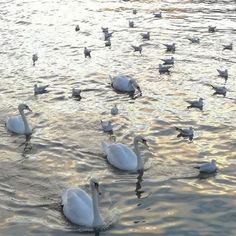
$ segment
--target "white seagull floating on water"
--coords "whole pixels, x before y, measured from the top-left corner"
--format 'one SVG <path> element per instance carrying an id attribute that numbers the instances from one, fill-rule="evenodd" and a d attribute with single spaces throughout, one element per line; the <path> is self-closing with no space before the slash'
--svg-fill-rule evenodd
<path id="1" fill-rule="evenodd" d="M 192 127 L 182 129 L 182 128 L 175 127 L 175 129 L 180 133 L 176 136 L 179 137 L 189 138 L 190 142 L 193 138 L 194 136 L 194 131 Z"/>
<path id="2" fill-rule="evenodd" d="M 36 83 L 34 86 L 34 94 L 37 95 L 35 94 L 40 94 L 47 93 L 48 92 L 47 87 L 48 89 L 49 85 L 38 86 Z"/>
<path id="3" fill-rule="evenodd" d="M 199 166 L 193 167 L 200 170 L 198 171 L 201 173 L 206 173 L 210 174 L 211 173 L 215 173 L 217 170 L 216 162 L 215 160 L 211 160 L 211 162 L 203 164 Z"/>
<path id="4" fill-rule="evenodd" d="M 190 104 L 187 108 L 199 108 L 201 111 L 203 108 L 203 101 L 204 99 L 203 98 L 199 98 L 199 100 L 187 101 L 186 102 Z"/>

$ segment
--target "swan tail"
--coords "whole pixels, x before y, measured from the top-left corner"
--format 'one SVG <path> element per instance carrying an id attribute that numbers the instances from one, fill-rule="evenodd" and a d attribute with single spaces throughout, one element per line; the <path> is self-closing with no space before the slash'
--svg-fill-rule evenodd
<path id="1" fill-rule="evenodd" d="M 107 155 L 108 151 L 108 149 L 109 145 L 107 143 L 103 142 L 101 144 L 102 150 L 105 155 Z"/>

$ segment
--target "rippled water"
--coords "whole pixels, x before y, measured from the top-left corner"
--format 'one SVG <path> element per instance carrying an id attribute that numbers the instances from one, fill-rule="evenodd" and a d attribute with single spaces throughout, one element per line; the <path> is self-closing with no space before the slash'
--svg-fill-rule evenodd
<path id="1" fill-rule="evenodd" d="M 160 1 L 66 1 L 5 0 L 0 3 L 0 32 L 2 37 L 0 43 L 0 70 L 1 74 L 0 91 L 0 131 L 1 135 L 0 150 L 1 165 L 0 178 L 0 230 L 2 235 L 89 235 L 80 232 L 80 228 L 72 225 L 62 215 L 60 204 L 60 196 L 64 189 L 71 186 L 80 186 L 88 190 L 89 176 L 98 176 L 103 186 L 103 208 L 112 208 L 112 214 L 119 218 L 111 228 L 99 234 L 101 235 L 235 235 L 236 199 L 236 163 L 234 158 L 236 153 L 236 108 L 235 51 L 222 51 L 222 45 L 235 40 L 236 26 L 235 1 L 166 0 Z M 100 142 L 109 140 L 109 136 L 101 131 L 100 119 L 111 119 L 114 125 L 114 133 L 118 141 L 132 146 L 133 137 L 138 134 L 146 136 L 150 149 L 140 148 L 145 162 L 145 171 L 143 176 L 122 172 L 114 169 L 106 162 L 100 147 Z M 13 135 L 6 131 L 4 121 L 8 115 L 17 114 L 17 107 L 20 102 L 26 102 L 34 112 L 27 115 L 34 129 L 30 142 L 32 149 L 24 151 L 24 137 Z M 108 74 L 125 74 L 137 79 L 143 92 L 143 96 L 133 100 L 126 94 L 118 94 L 111 89 Z M 177 49 L 174 55 L 176 63 L 170 75 L 159 75 L 158 68 L 161 59 L 169 56 L 162 44 L 176 42 Z M 229 89 L 226 97 L 212 96 L 213 92 L 207 84 L 224 85 L 225 80 L 217 76 L 216 68 L 227 67 L 229 71 L 229 78 L 225 86 Z M 199 178 L 197 170 L 192 167 L 215 158 L 220 169 L 216 175 Z M 196 136 L 192 142 L 176 138 L 175 126 L 182 127 L 194 127 Z M 139 33 L 151 31 L 151 40 L 146 42 L 141 56 L 132 51 L 131 44 L 137 45 L 143 42 Z M 205 105 L 203 111 L 186 109 L 187 104 L 184 100 L 197 99 L 203 96 Z M 111 48 L 105 48 L 101 26 L 108 27 L 114 32 Z M 50 93 L 34 96 L 32 87 L 35 83 L 50 84 Z M 70 98 L 72 87 L 82 88 L 81 102 Z M 110 109 L 116 102 L 120 110 L 120 115 L 111 117 Z M 92 48 L 91 59 L 84 59 L 83 50 L 85 46 Z M 186 37 L 197 36 L 201 39 L 200 44 L 190 44 Z M 217 33 L 207 33 L 208 24 L 217 26 Z M 39 56 L 36 66 L 32 66 L 32 54 L 37 52 Z M 163 11 L 163 19 L 155 19 L 152 12 Z M 128 20 L 134 20 L 135 28 L 128 28 Z M 81 29 L 78 33 L 74 29 L 78 23 Z M 138 13 L 132 15 L 132 9 L 137 9 Z"/>

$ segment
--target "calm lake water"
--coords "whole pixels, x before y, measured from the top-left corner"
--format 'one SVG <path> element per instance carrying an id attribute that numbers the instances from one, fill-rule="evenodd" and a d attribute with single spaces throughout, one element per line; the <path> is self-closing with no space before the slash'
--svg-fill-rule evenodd
<path id="1" fill-rule="evenodd" d="M 89 177 L 94 176 L 100 178 L 103 194 L 101 203 L 103 209 L 107 209 L 116 220 L 110 228 L 99 234 L 103 236 L 124 235 L 170 235 L 181 236 L 236 235 L 236 160 L 236 56 L 235 51 L 222 50 L 222 45 L 236 41 L 236 6 L 234 0 L 216 1 L 184 0 L 142 1 L 88 0 L 66 1 L 5 0 L 0 3 L 0 31 L 1 35 L 0 46 L 0 131 L 1 135 L 0 148 L 0 231 L 2 235 L 94 235 L 94 233 L 83 233 L 83 228 L 72 225 L 63 216 L 60 204 L 60 197 L 65 188 L 79 186 L 88 190 Z M 100 119 L 113 121 L 115 140 L 133 147 L 133 139 L 138 133 L 148 140 L 149 148 L 141 147 L 141 154 L 145 163 L 145 172 L 142 176 L 117 170 L 108 164 L 101 150 L 101 141 L 109 141 L 109 136 L 101 131 Z M 34 130 L 30 142 L 32 150 L 24 150 L 25 136 L 12 135 L 5 130 L 5 117 L 18 113 L 17 106 L 22 102 L 28 104 L 33 112 L 26 115 Z M 127 94 L 119 94 L 112 90 L 109 81 L 108 75 L 125 74 L 137 80 L 144 95 L 133 100 Z M 216 159 L 219 170 L 216 175 L 200 178 L 194 166 L 211 160 Z M 176 61 L 170 75 L 159 75 L 158 66 L 162 59 L 173 55 Z M 182 127 L 192 126 L 196 132 L 193 142 L 176 137 L 175 126 Z M 200 97 L 205 98 L 203 111 L 187 108 L 186 100 L 196 99 Z M 209 83 L 216 85 L 225 85 L 228 89 L 226 97 L 214 96 Z M 107 27 L 114 32 L 111 42 L 111 48 L 105 47 L 101 27 Z M 33 87 L 34 83 L 50 85 L 50 93 L 34 96 Z M 229 69 L 229 77 L 227 82 L 218 76 L 216 69 L 224 67 Z M 79 102 L 71 98 L 71 90 L 76 87 L 82 89 L 82 98 Z M 163 43 L 176 43 L 176 54 L 166 52 Z M 144 43 L 142 55 L 132 50 L 131 44 L 136 45 Z M 116 116 L 110 116 L 110 108 L 117 103 L 120 113 Z M 85 46 L 92 49 L 91 58 L 84 59 L 83 51 Z M 150 31 L 150 41 L 143 41 L 139 33 Z M 194 36 L 200 37 L 200 44 L 191 44 L 187 38 Z M 39 59 L 32 67 L 32 53 L 38 53 Z M 217 31 L 213 34 L 208 32 L 208 25 L 217 26 Z M 163 19 L 154 18 L 153 13 L 162 10 Z M 133 20 L 136 28 L 129 28 L 128 20 Z M 75 33 L 75 27 L 79 23 L 81 30 Z M 138 10 L 136 15 L 132 13 L 133 8 Z"/>

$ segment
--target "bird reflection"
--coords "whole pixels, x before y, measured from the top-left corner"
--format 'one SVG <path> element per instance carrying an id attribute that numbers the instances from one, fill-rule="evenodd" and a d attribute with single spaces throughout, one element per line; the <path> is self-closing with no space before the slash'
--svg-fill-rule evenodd
<path id="1" fill-rule="evenodd" d="M 94 236 L 99 236 L 100 234 L 101 233 L 97 230 L 95 230 L 94 233 L 95 233 Z"/>
<path id="2" fill-rule="evenodd" d="M 24 146 L 23 153 L 23 155 L 32 149 L 31 143 L 30 142 L 31 138 L 31 134 L 27 135 L 25 135 L 25 141 L 18 147 L 20 147 Z"/>
<path id="3" fill-rule="evenodd" d="M 216 176 L 217 172 L 216 170 L 215 172 L 211 173 L 205 173 L 201 172 L 197 175 L 193 176 L 181 177 L 175 177 L 170 179 L 172 179 L 176 180 L 185 179 L 200 179 L 200 180 L 209 178 L 214 177 Z"/>
<path id="4" fill-rule="evenodd" d="M 140 199 L 142 195 L 145 191 L 142 191 L 141 188 L 142 188 L 141 184 L 143 180 L 143 173 L 145 172 L 141 171 L 140 171 L 138 176 L 137 179 L 138 181 L 136 182 L 136 186 L 135 190 L 137 198 Z"/>

